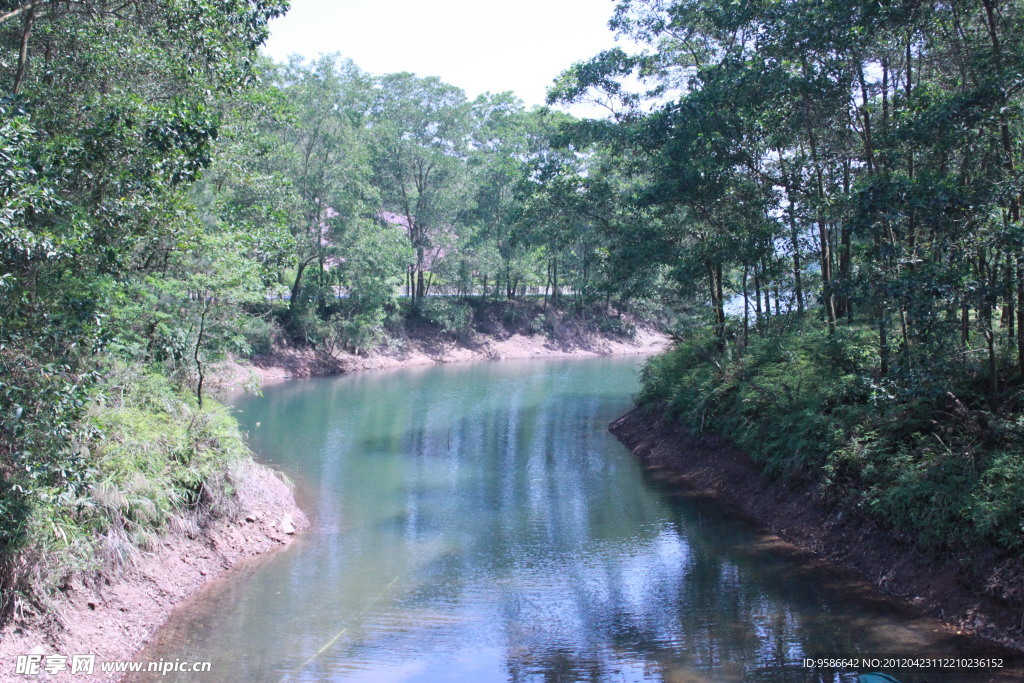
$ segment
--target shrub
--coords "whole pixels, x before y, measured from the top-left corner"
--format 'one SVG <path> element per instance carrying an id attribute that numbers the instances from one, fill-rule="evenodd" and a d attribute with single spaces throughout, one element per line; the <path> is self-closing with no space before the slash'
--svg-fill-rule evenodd
<path id="1" fill-rule="evenodd" d="M 473 321 L 473 315 L 472 308 L 464 302 L 446 297 L 430 297 L 422 299 L 418 304 L 420 317 L 429 323 L 436 326 L 446 333 L 460 335 L 468 331 Z"/>
<path id="2" fill-rule="evenodd" d="M 249 317 L 244 322 L 241 333 L 247 347 L 248 352 L 254 355 L 262 355 L 269 354 L 273 349 L 276 339 L 280 336 L 280 331 L 272 321 L 264 317 Z"/>
<path id="3" fill-rule="evenodd" d="M 329 321 L 330 331 L 324 339 L 325 346 L 330 352 L 339 347 L 357 354 L 373 349 L 385 339 L 385 329 L 386 313 L 380 308 L 352 314 L 334 314 Z"/>
<path id="4" fill-rule="evenodd" d="M 624 318 L 608 317 L 601 317 L 597 319 L 597 327 L 603 334 L 616 335 L 632 339 L 636 334 L 636 325 Z"/>
<path id="5" fill-rule="evenodd" d="M 32 603 L 41 608 L 67 576 L 81 570 L 124 565 L 138 549 L 149 547 L 160 534 L 192 526 L 190 519 L 198 512 L 218 516 L 232 510 L 233 472 L 247 462 L 250 454 L 228 409 L 208 399 L 200 410 L 192 394 L 172 385 L 164 376 L 147 370 L 116 364 L 108 369 L 78 430 L 80 436 L 67 447 L 83 465 L 77 472 L 85 478 L 83 487 L 56 487 L 45 481 L 24 482 L 17 495 L 0 497 L 0 507 L 5 516 L 17 516 L 17 537 L 8 535 L 0 548 L 0 563 L 5 611 Z"/>

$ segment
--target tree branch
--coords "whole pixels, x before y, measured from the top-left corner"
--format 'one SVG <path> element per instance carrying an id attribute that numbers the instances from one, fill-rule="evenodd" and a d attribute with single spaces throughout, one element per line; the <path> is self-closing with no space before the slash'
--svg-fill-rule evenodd
<path id="1" fill-rule="evenodd" d="M 0 16 L 0 24 L 4 23 L 9 20 L 15 18 L 23 12 L 46 2 L 48 0 L 35 0 L 35 1 L 27 3 L 11 11 L 4 15 Z"/>

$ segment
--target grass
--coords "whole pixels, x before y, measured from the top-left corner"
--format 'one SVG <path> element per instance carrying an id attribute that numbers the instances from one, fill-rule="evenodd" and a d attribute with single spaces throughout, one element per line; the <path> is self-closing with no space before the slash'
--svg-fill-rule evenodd
<path id="1" fill-rule="evenodd" d="M 51 611 L 56 592 L 75 574 L 97 570 L 116 571 L 127 566 L 139 552 L 152 548 L 157 539 L 171 532 L 196 533 L 198 518 L 228 514 L 232 509 L 235 476 L 251 456 L 228 409 L 208 399 L 200 410 L 192 394 L 178 389 L 156 371 L 116 364 L 108 369 L 80 430 L 86 436 L 73 445 L 90 465 L 84 475 L 88 484 L 73 496 L 58 490 L 32 490 L 22 498 L 25 510 L 17 544 L 5 548 L 1 559 L 8 579 L 4 597 L 6 615 Z"/>

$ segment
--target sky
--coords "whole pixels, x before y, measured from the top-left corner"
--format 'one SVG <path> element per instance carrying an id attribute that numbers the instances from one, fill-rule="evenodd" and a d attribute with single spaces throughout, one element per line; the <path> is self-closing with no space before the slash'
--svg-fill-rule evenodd
<path id="1" fill-rule="evenodd" d="M 614 8 L 614 0 L 521 0 L 494 2 L 487 0 L 292 0 L 290 13 L 270 23 L 271 35 L 263 51 L 277 61 L 284 61 L 291 53 L 313 58 L 323 53 L 338 52 L 354 61 L 363 70 L 375 74 L 408 71 L 421 76 L 435 76 L 464 90 L 471 99 L 484 92 L 514 91 L 529 107 L 543 104 L 547 87 L 558 74 L 573 64 L 619 44 L 607 25 Z"/>

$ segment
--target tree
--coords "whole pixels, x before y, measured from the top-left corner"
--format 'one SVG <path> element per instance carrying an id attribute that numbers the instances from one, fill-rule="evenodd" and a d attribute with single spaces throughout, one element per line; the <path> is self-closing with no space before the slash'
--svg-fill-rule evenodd
<path id="1" fill-rule="evenodd" d="M 470 108 L 462 91 L 433 77 L 420 79 L 407 72 L 380 77 L 375 85 L 375 95 L 371 110 L 373 159 L 377 181 L 385 206 L 399 215 L 415 255 L 415 261 L 408 266 L 407 287 L 411 298 L 416 302 L 427 294 L 431 283 L 427 273 L 428 266 L 442 255 L 443 237 L 450 234 L 461 213 L 468 209 L 470 192 L 466 163 L 469 152 Z"/>
<path id="2" fill-rule="evenodd" d="M 0 618 L 6 615 L 28 565 L 16 559 L 33 508 L 66 510 L 83 490 L 94 465 L 82 443 L 92 431 L 82 419 L 90 402 L 102 351 L 124 350 L 123 341 L 133 333 L 114 326 L 112 312 L 138 282 L 156 274 L 196 243 L 201 225 L 187 218 L 190 187 L 210 164 L 219 129 L 221 100 L 253 83 L 255 50 L 267 35 L 266 22 L 286 11 L 286 1 L 142 0 L 125 4 L 96 1 L 32 0 L 0 3 L 0 43 L 10 59 L 0 60 L 0 79 L 7 94 L 0 109 L 0 380 L 0 577 Z"/>
<path id="3" fill-rule="evenodd" d="M 351 61 L 342 61 L 335 55 L 307 65 L 297 60 L 278 71 L 277 83 L 293 111 L 293 118 L 277 130 L 281 145 L 278 158 L 279 173 L 288 179 L 298 196 L 301 212 L 295 216 L 291 229 L 293 244 L 290 257 L 293 269 L 289 308 L 290 323 L 296 330 L 308 297 L 302 285 L 309 266 L 316 266 L 317 296 L 320 308 L 324 307 L 329 285 L 327 271 L 340 256 L 338 246 L 344 234 L 356 221 L 373 213 L 377 205 L 377 194 L 372 184 L 364 118 L 368 103 L 369 81 Z"/>

